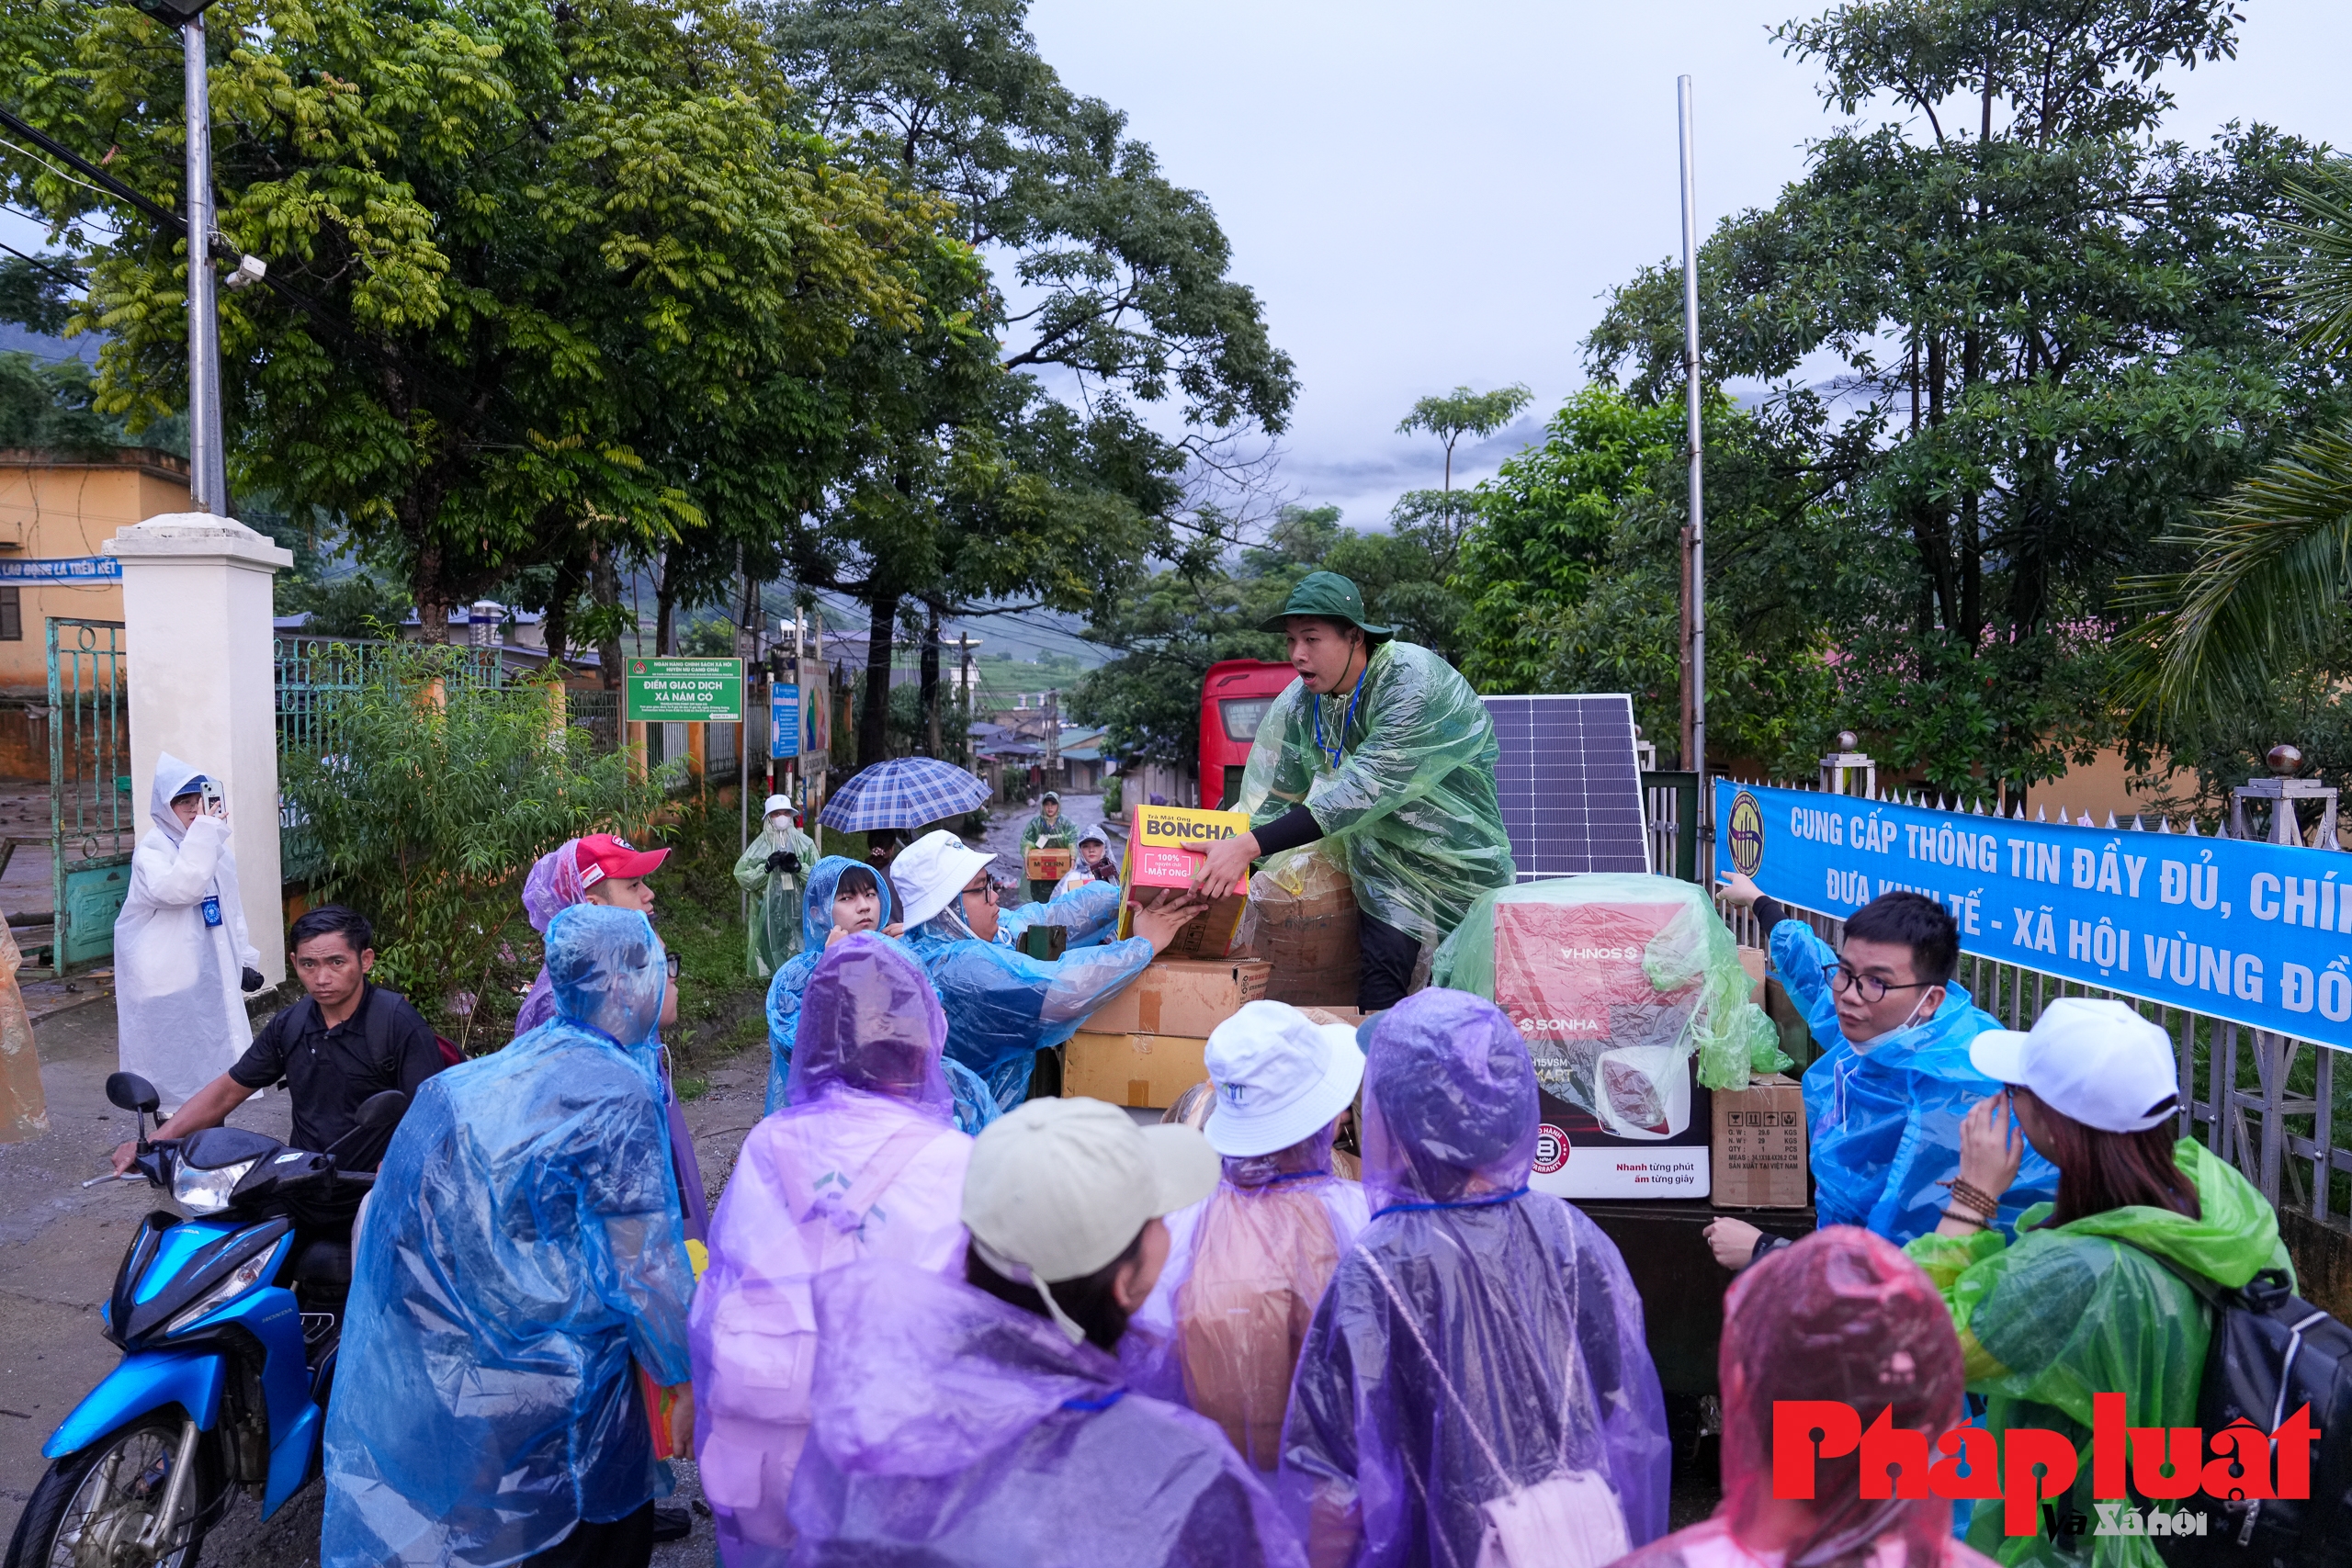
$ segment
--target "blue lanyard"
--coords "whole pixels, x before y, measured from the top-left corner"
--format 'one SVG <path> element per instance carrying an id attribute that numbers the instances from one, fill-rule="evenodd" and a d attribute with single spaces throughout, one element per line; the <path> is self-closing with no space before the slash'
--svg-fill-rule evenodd
<path id="1" fill-rule="evenodd" d="M 1363 686 L 1369 672 L 1370 654 L 1368 650 L 1364 669 L 1360 673 L 1345 708 L 1335 743 L 1327 746 L 1324 740 L 1321 720 L 1321 697 L 1316 696 L 1313 713 L 1314 726 L 1314 742 L 1318 751 L 1335 771 L 1342 758 L 1346 736 L 1353 716 Z"/>
<path id="2" fill-rule="evenodd" d="M 1508 1192 L 1478 1199 L 1440 1202 L 1399 1203 L 1385 1206 L 1374 1212 L 1371 1218 L 1374 1219 L 1392 1213 L 1432 1211 L 1489 1207 L 1510 1202 L 1527 1194 L 1530 1190 L 1523 1185 Z"/>
<path id="3" fill-rule="evenodd" d="M 1092 1399 L 1077 1397 L 1062 1402 L 1059 1409 L 1076 1412 L 1098 1412 L 1108 1409 L 1125 1397 L 1127 1390 L 1122 1387 L 1110 1391 L 1107 1394 Z"/>

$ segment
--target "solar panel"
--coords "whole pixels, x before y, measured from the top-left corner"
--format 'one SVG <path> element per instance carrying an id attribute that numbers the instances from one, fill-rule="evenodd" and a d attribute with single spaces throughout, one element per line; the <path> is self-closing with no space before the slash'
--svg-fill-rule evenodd
<path id="1" fill-rule="evenodd" d="M 1521 881 L 1594 872 L 1648 872 L 1650 868 L 1630 696 L 1621 694 L 1490 695 L 1482 699 L 1494 721 L 1500 749 L 1495 773 L 1499 805 Z"/>

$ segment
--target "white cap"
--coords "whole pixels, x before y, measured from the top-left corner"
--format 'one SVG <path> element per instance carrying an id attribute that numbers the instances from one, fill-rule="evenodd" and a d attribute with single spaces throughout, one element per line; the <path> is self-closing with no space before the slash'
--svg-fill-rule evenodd
<path id="1" fill-rule="evenodd" d="M 1221 1156 L 1251 1156 L 1274 1153 L 1305 1140 L 1333 1121 L 1353 1100 L 1366 1066 L 1352 1028 L 1343 1024 L 1317 1024 L 1287 1003 L 1262 999 L 1249 1002 L 1214 1029 L 1204 1047 L 1204 1066 L 1218 1092 L 1204 1132 L 1210 1145 Z"/>
<path id="2" fill-rule="evenodd" d="M 1123 1109 L 1089 1099 L 1028 1100 L 987 1127 L 976 1138 L 967 1171 L 961 1217 L 982 1260 L 1009 1279 L 1038 1289 L 1054 1318 L 1074 1343 L 1084 1336 L 1052 1297 L 1049 1283 L 1083 1279 L 1115 1260 L 1150 1220 L 1204 1199 L 1215 1188 L 1221 1173 L 1217 1156 L 1193 1128 L 1174 1124 L 1138 1127 Z"/>
<path id="3" fill-rule="evenodd" d="M 772 816 L 780 812 L 797 814 L 787 796 L 781 795 L 772 795 L 766 798 L 763 810 L 763 817 Z"/>
<path id="4" fill-rule="evenodd" d="M 2109 1133 L 2133 1133 L 2153 1128 L 2177 1112 L 2177 1064 L 2169 1036 L 2122 1001 L 2061 997 L 2046 1006 L 2030 1032 L 1990 1030 L 1977 1035 L 1970 1047 L 1971 1061 L 1979 1072 L 2006 1084 L 2021 1085 L 2053 1110 L 2090 1128 Z"/>
<path id="5" fill-rule="evenodd" d="M 992 854 L 968 848 L 952 830 L 942 829 L 927 833 L 902 850 L 892 863 L 888 873 L 902 907 L 901 921 L 910 928 L 919 925 L 948 908 L 976 874 L 995 858 Z"/>

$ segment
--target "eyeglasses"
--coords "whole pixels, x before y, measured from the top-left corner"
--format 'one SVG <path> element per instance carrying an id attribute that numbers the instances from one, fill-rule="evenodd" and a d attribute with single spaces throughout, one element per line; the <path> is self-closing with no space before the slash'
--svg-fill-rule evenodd
<path id="1" fill-rule="evenodd" d="M 681 975 L 681 957 L 675 953 L 669 953 L 666 958 L 666 972 L 669 978 L 675 981 Z"/>
<path id="2" fill-rule="evenodd" d="M 1898 985 L 1887 982 L 1876 976 L 1861 974 L 1841 963 L 1827 965 L 1832 986 L 1839 991 L 1854 991 L 1866 1004 L 1874 1004 L 1883 999 L 1890 991 L 1928 988 L 1941 982 L 1919 982 Z"/>
<path id="3" fill-rule="evenodd" d="M 976 894 L 983 895 L 990 904 L 1001 904 L 1001 897 L 997 888 L 992 881 L 984 876 L 977 882 L 965 887 L 961 892 L 967 897 Z"/>

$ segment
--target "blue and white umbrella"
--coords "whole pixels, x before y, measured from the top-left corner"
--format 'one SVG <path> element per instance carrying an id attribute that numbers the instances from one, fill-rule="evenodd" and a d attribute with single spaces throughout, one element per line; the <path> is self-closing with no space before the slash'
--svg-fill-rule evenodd
<path id="1" fill-rule="evenodd" d="M 888 760 L 860 771 L 831 795 L 820 816 L 821 825 L 844 832 L 911 829 L 967 814 L 987 802 L 989 789 L 982 781 L 950 764 L 932 758 L 910 757 Z"/>

